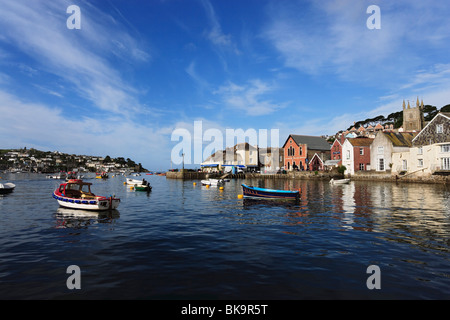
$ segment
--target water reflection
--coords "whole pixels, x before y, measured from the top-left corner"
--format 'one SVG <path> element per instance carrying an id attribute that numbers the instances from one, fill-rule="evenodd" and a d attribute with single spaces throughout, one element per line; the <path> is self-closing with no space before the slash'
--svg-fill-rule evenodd
<path id="1" fill-rule="evenodd" d="M 85 229 L 91 226 L 99 223 L 103 223 L 107 224 L 113 222 L 120 217 L 119 210 L 111 210 L 99 212 L 84 210 L 71 209 L 59 207 L 55 215 L 56 220 L 55 224 L 55 228 L 64 228 L 81 229 Z"/>

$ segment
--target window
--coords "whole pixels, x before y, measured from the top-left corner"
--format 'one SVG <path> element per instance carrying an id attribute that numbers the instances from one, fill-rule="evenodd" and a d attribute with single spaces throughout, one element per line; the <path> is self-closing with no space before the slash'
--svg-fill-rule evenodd
<path id="1" fill-rule="evenodd" d="M 350 158 L 350 152 L 348 149 L 346 152 L 346 159 L 349 160 Z"/>
<path id="2" fill-rule="evenodd" d="M 450 170 L 450 158 L 441 158 L 442 171 L 443 170 Z"/>
<path id="3" fill-rule="evenodd" d="M 299 155 L 302 156 L 302 148 L 300 145 L 299 151 Z"/>
<path id="4" fill-rule="evenodd" d="M 384 147 L 383 146 L 379 146 L 378 149 L 378 154 L 383 154 L 384 152 Z"/>
<path id="5" fill-rule="evenodd" d="M 441 152 L 450 152 L 450 144 L 444 144 L 446 145 L 441 145 Z"/>
<path id="6" fill-rule="evenodd" d="M 422 146 L 418 148 L 418 153 L 419 155 L 423 154 L 423 147 Z"/>
<path id="7" fill-rule="evenodd" d="M 360 155 L 364 155 L 364 148 L 360 148 L 359 153 L 360 151 Z"/>
<path id="8" fill-rule="evenodd" d="M 443 124 L 437 124 L 436 127 L 436 133 L 443 133 Z"/>
<path id="9" fill-rule="evenodd" d="M 403 160 L 402 163 L 402 170 L 406 171 L 407 169 L 407 160 Z"/>
<path id="10" fill-rule="evenodd" d="M 384 158 L 380 158 L 379 160 L 378 158 L 378 169 L 379 171 L 383 171 L 385 170 L 384 167 Z"/>
<path id="11" fill-rule="evenodd" d="M 362 163 L 359 164 L 359 169 L 360 171 L 364 171 L 364 164 Z"/>
<path id="12" fill-rule="evenodd" d="M 418 159 L 418 167 L 423 167 L 423 159 Z"/>

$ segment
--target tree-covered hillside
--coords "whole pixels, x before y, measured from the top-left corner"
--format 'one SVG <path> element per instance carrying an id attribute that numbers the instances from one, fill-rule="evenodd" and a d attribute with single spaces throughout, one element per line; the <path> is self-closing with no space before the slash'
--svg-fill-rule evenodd
<path id="1" fill-rule="evenodd" d="M 400 128 L 403 123 L 403 109 L 402 111 L 396 112 L 390 114 L 386 117 L 382 115 L 356 122 L 355 124 L 350 126 L 347 130 L 349 130 L 353 127 L 358 128 L 362 126 L 366 127 L 370 125 L 374 126 L 379 123 L 382 125 L 393 124 L 395 128 Z M 426 105 L 423 107 L 424 119 L 425 121 L 429 121 L 439 112 L 450 112 L 450 104 L 448 104 L 439 109 L 435 106 L 430 105 Z"/>

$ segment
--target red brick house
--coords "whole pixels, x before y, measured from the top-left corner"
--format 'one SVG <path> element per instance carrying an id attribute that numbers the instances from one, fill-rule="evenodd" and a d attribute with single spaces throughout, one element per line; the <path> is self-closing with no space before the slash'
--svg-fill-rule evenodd
<path id="1" fill-rule="evenodd" d="M 350 138 L 346 139 L 342 147 L 342 163 L 346 168 L 346 174 L 353 174 L 358 171 L 363 171 L 370 170 L 370 147 L 374 139 L 362 137 L 360 138 Z"/>
<path id="2" fill-rule="evenodd" d="M 330 145 L 324 138 L 316 136 L 295 135 L 290 134 L 283 146 L 284 152 L 284 166 L 285 170 L 323 170 L 323 164 L 325 161 L 330 159 Z M 315 154 L 318 154 L 315 158 L 319 157 L 320 161 L 318 160 L 313 163 L 312 160 Z"/>

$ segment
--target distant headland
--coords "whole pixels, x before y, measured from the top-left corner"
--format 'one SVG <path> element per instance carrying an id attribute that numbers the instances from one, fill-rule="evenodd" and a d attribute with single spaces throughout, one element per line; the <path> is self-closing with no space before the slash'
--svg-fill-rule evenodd
<path id="1" fill-rule="evenodd" d="M 132 159 L 121 157 L 113 158 L 108 155 L 104 156 L 98 156 L 69 154 L 57 151 L 43 151 L 32 148 L 25 147 L 17 149 L 0 149 L 0 170 L 15 171 L 48 173 L 62 171 L 83 171 L 88 172 L 111 171 L 126 171 L 147 172 L 148 170 L 142 167 L 141 163 L 135 163 Z"/>

